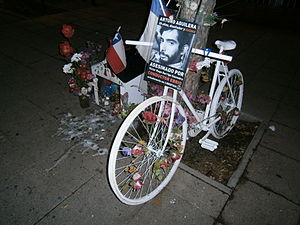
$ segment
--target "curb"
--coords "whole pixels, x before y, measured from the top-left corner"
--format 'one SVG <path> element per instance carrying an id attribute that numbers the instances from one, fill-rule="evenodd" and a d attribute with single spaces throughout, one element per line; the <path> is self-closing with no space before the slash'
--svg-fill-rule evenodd
<path id="1" fill-rule="evenodd" d="M 237 185 L 247 166 L 253 154 L 255 149 L 259 143 L 263 135 L 266 128 L 266 124 L 263 123 L 263 121 L 259 120 L 255 117 L 251 115 L 247 114 L 245 115 L 244 115 L 243 119 L 247 118 L 248 120 L 247 121 L 251 120 L 252 121 L 261 123 L 258 128 L 254 135 L 243 156 L 237 168 L 230 178 L 226 185 L 225 185 L 214 180 L 194 169 L 181 162 L 179 166 L 179 168 L 188 173 L 223 192 L 229 195 L 231 194 L 233 190 Z"/>
<path id="2" fill-rule="evenodd" d="M 227 186 L 230 188 L 235 188 L 244 172 L 253 154 L 255 149 L 258 145 L 263 135 L 266 128 L 266 125 L 263 123 L 261 123 L 256 132 L 253 138 L 247 148 L 236 170 L 232 175 L 227 183 Z"/>

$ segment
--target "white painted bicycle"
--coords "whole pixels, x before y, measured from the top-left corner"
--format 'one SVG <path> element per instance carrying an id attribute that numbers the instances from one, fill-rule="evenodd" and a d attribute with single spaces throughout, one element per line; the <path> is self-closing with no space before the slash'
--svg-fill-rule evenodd
<path id="1" fill-rule="evenodd" d="M 244 84 L 243 77 L 240 71 L 236 69 L 228 70 L 227 62 L 231 61 L 232 57 L 224 55 L 224 51 L 234 49 L 237 45 L 232 41 L 216 41 L 216 44 L 219 49 L 219 53 L 209 52 L 205 50 L 193 49 L 193 53 L 205 56 L 205 67 L 215 63 L 214 74 L 212 78 L 209 94 L 211 100 L 206 106 L 204 111 L 196 110 L 183 91 L 178 91 L 164 85 L 163 95 L 151 97 L 140 104 L 129 114 L 120 127 L 114 140 L 109 157 L 108 172 L 109 180 L 112 190 L 120 201 L 129 205 L 136 205 L 144 203 L 155 197 L 168 183 L 174 174 L 178 166 L 183 155 L 188 135 L 193 137 L 197 135 L 202 131 L 208 132 L 198 141 L 202 147 L 212 151 L 217 148 L 218 143 L 214 140 L 208 139 L 209 135 L 213 136 L 217 139 L 224 137 L 233 127 L 237 120 L 240 113 L 242 103 Z M 196 119 L 196 123 L 188 124 L 186 109 L 190 111 Z"/>

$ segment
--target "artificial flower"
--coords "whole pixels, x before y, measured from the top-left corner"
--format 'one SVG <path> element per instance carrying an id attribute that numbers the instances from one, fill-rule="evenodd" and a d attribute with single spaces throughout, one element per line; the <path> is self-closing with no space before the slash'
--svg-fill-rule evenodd
<path id="1" fill-rule="evenodd" d="M 132 177 L 132 179 L 136 182 L 142 177 L 142 173 L 140 172 L 135 173 Z"/>
<path id="2" fill-rule="evenodd" d="M 63 35 L 67 38 L 69 38 L 73 36 L 74 32 L 74 31 L 73 27 L 69 25 L 63 24 L 62 27 L 61 31 Z"/>
<path id="3" fill-rule="evenodd" d="M 174 152 L 172 152 L 171 154 L 171 158 L 174 162 L 175 161 L 181 158 L 181 156 Z"/>
<path id="4" fill-rule="evenodd" d="M 74 51 L 73 47 L 71 46 L 69 42 L 65 41 L 59 44 L 60 51 L 60 54 L 64 56 L 70 56 Z"/>
<path id="5" fill-rule="evenodd" d="M 77 81 L 72 77 L 71 77 L 68 82 L 69 84 L 73 84 Z"/>
<path id="6" fill-rule="evenodd" d="M 137 190 L 140 190 L 144 184 L 140 181 L 139 180 L 135 182 L 133 182 L 133 188 Z"/>
<path id="7" fill-rule="evenodd" d="M 79 52 L 75 53 L 73 48 L 68 40 L 59 44 L 59 51 L 61 55 L 65 56 L 65 59 L 68 63 L 63 66 L 63 72 L 70 75 L 72 79 L 70 79 L 68 83 L 69 85 L 69 91 L 76 95 L 83 95 L 88 96 L 92 89 L 94 85 L 93 79 L 96 77 L 93 75 L 91 70 L 91 66 L 101 60 L 101 45 L 91 42 L 86 42 L 86 48 Z M 61 31 L 65 37 L 69 39 L 74 34 L 74 30 L 71 26 L 64 24 L 62 27 Z"/>
<path id="8" fill-rule="evenodd" d="M 69 73 L 73 73 L 75 69 L 72 67 L 74 65 L 71 63 L 67 63 L 69 64 L 65 64 L 63 68 L 63 72 L 67 74 Z"/>
<path id="9" fill-rule="evenodd" d="M 208 95 L 202 94 L 198 96 L 198 101 L 202 104 L 206 104 L 210 102 L 211 100 L 210 96 Z"/>
<path id="10" fill-rule="evenodd" d="M 143 148 L 144 147 L 139 146 L 135 146 L 131 151 L 131 153 L 134 157 L 138 157 L 138 156 L 142 155 L 143 151 L 142 152 Z"/>
<path id="11" fill-rule="evenodd" d="M 123 156 L 131 156 L 132 155 L 131 152 L 131 148 L 127 147 L 122 147 L 122 151 L 121 152 Z"/>
<path id="12" fill-rule="evenodd" d="M 176 125 L 180 125 L 183 124 L 184 120 L 185 122 L 185 117 L 183 116 L 179 113 L 175 119 L 175 123 Z"/>
<path id="13" fill-rule="evenodd" d="M 170 161 L 166 159 L 162 159 L 160 162 L 160 168 L 164 169 L 168 167 L 171 163 Z"/>
<path id="14" fill-rule="evenodd" d="M 192 72 L 193 71 L 198 72 L 198 69 L 196 65 L 197 65 L 197 62 L 196 61 L 192 61 L 191 63 L 190 61 L 189 68 Z"/>
<path id="15" fill-rule="evenodd" d="M 88 95 L 88 91 L 87 88 L 83 87 L 82 86 L 80 94 L 83 95 L 87 96 Z"/>
<path id="16" fill-rule="evenodd" d="M 151 123 L 155 123 L 157 119 L 157 117 L 153 112 L 147 111 L 145 112 L 143 112 L 143 117 L 145 122 Z"/>
<path id="17" fill-rule="evenodd" d="M 132 173 L 132 172 L 136 170 L 136 167 L 134 166 L 129 166 L 131 167 L 127 167 L 123 170 L 126 172 Z"/>
<path id="18" fill-rule="evenodd" d="M 73 55 L 71 59 L 71 62 L 79 62 L 81 60 L 82 54 L 78 53 L 77 53 L 73 54 Z"/>
<path id="19" fill-rule="evenodd" d="M 198 5 L 197 3 L 193 1 L 193 2 L 190 3 L 190 8 L 193 12 L 194 11 L 197 9 Z"/>

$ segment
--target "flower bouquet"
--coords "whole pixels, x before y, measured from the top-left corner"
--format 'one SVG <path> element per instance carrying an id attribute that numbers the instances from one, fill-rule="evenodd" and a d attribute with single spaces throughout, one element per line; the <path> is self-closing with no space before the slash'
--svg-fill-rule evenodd
<path id="1" fill-rule="evenodd" d="M 63 72 L 71 76 L 68 82 L 69 91 L 80 98 L 81 102 L 81 107 L 88 107 L 89 105 L 87 102 L 83 104 L 82 100 L 89 100 L 93 85 L 96 80 L 94 80 L 95 76 L 91 73 L 91 66 L 96 63 L 100 61 L 101 45 L 95 43 L 87 40 L 85 48 L 75 51 L 71 43 L 71 39 L 74 34 L 74 29 L 72 26 L 64 24 L 61 29 L 61 33 L 67 39 L 59 44 L 60 55 L 64 56 L 67 63 L 63 66 Z"/>

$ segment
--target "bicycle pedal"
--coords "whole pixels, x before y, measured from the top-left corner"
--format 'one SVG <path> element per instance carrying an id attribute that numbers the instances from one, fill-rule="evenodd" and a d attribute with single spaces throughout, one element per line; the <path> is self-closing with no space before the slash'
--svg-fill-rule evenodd
<path id="1" fill-rule="evenodd" d="M 210 139 L 207 138 L 203 140 L 201 139 L 200 138 L 199 142 L 201 145 L 201 147 L 210 151 L 214 151 L 218 146 L 218 142 L 214 141 Z"/>

